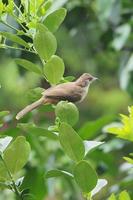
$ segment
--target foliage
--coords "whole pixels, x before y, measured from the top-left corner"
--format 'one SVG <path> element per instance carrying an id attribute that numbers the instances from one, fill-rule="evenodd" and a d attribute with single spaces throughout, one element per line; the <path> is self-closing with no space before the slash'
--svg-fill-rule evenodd
<path id="1" fill-rule="evenodd" d="M 81 195 L 86 199 L 94 199 L 98 200 L 103 199 L 133 199 L 133 193 L 132 189 L 133 185 L 132 166 L 133 162 L 131 150 L 132 150 L 132 143 L 110 136 L 107 132 L 106 124 L 116 120 L 116 113 L 121 113 L 126 111 L 127 106 L 132 104 L 132 66 L 133 61 L 132 56 L 132 40 L 133 36 L 132 27 L 132 2 L 129 0 L 108 0 L 96 0 L 92 1 L 88 0 L 80 1 L 82 0 L 44 0 L 32 1 L 26 0 L 16 1 L 10 0 L 0 2 L 0 48 L 3 48 L 0 52 L 1 63 L 0 66 L 0 90 L 1 94 L 0 103 L 4 111 L 0 111 L 0 149 L 1 153 L 0 172 L 1 181 L 0 186 L 1 190 L 0 195 L 0 199 L 14 200 L 15 199 L 67 199 L 77 200 L 81 199 Z M 72 81 L 85 71 L 97 75 L 100 80 L 90 88 L 89 95 L 83 103 L 75 105 L 73 103 L 61 101 L 56 106 L 45 105 L 25 116 L 20 122 L 16 122 L 15 117 L 16 112 L 29 103 L 33 102 L 40 98 L 42 93 L 45 92 L 44 88 L 65 82 Z M 121 127 L 115 128 L 115 134 L 121 138 L 132 141 L 132 105 L 131 107 L 129 116 L 121 115 L 122 121 Z M 128 153 L 131 157 L 125 157 Z M 121 159 L 123 154 L 125 160 Z M 10 189 L 14 193 L 9 193 Z M 66 17 L 66 8 L 68 14 Z M 112 192 L 114 193 L 109 197 Z"/>
<path id="2" fill-rule="evenodd" d="M 121 114 L 120 116 L 121 116 L 122 127 L 120 124 L 118 127 L 109 127 L 108 130 L 109 133 L 116 134 L 118 137 L 132 141 L 133 141 L 133 122 L 132 124 L 133 120 L 133 106 L 129 107 L 128 106 L 129 116 L 129 117 L 125 115 Z"/>

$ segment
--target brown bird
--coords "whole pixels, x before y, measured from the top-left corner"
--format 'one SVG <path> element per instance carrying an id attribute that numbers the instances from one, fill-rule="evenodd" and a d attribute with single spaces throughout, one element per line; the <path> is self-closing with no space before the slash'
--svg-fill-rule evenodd
<path id="1" fill-rule="evenodd" d="M 40 99 L 33 103 L 27 106 L 16 115 L 16 119 L 18 120 L 22 118 L 24 115 L 43 104 L 57 104 L 59 101 L 64 100 L 75 103 L 77 102 L 81 102 L 86 96 L 90 85 L 93 81 L 97 79 L 97 78 L 87 73 L 82 74 L 77 80 L 73 82 L 63 83 L 49 88 L 42 93 L 42 97 Z"/>

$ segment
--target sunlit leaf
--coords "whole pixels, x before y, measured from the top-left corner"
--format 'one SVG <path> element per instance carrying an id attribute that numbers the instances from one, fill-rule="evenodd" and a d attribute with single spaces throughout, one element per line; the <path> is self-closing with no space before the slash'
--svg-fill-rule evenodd
<path id="1" fill-rule="evenodd" d="M 116 134 L 118 137 L 132 141 L 133 141 L 133 106 L 132 106 L 128 108 L 129 112 L 129 116 L 124 115 L 122 114 L 120 115 L 121 117 L 122 126 L 121 127 L 119 126 L 113 127 L 109 127 L 108 130 L 109 133 Z"/>
<path id="2" fill-rule="evenodd" d="M 119 200 L 131 200 L 130 196 L 129 195 L 126 191 L 122 191 L 119 195 Z"/>
<path id="3" fill-rule="evenodd" d="M 116 200 L 116 198 L 114 194 L 110 194 L 112 195 L 107 199 L 110 200 Z"/>
<path id="4" fill-rule="evenodd" d="M 81 160 L 81 158 L 82 160 L 85 154 L 85 150 L 82 139 L 80 137 L 73 128 L 69 125 L 65 123 L 63 123 L 60 125 L 59 132 L 59 140 L 65 152 L 72 160 L 76 161 L 76 162 Z"/>
<path id="5" fill-rule="evenodd" d="M 51 84 L 55 84 L 59 83 L 59 82 L 63 76 L 64 72 L 65 69 L 63 60 L 59 57 L 55 55 L 53 55 L 50 59 L 44 66 L 44 73 L 47 79 L 50 83 Z"/>
<path id="6" fill-rule="evenodd" d="M 91 189 L 94 189 L 97 183 L 98 179 L 97 180 L 97 175 L 95 171 L 90 165 L 87 161 L 81 160 L 83 161 L 81 161 L 77 164 L 76 165 L 74 171 L 74 176 L 75 180 L 81 189 L 82 191 L 87 193 L 91 191 L 93 190 Z"/>
<path id="7" fill-rule="evenodd" d="M 133 159 L 128 157 L 123 157 L 125 161 L 126 160 L 128 163 L 133 164 Z"/>

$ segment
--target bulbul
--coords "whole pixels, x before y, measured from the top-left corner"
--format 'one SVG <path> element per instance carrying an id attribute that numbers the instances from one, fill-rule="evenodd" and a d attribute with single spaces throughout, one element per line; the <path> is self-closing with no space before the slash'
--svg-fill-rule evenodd
<path id="1" fill-rule="evenodd" d="M 72 82 L 63 83 L 49 88 L 42 93 L 42 97 L 38 100 L 31 104 L 27 106 L 16 115 L 16 119 L 18 120 L 20 119 L 29 112 L 43 104 L 57 104 L 59 101 L 64 100 L 75 103 L 77 102 L 81 102 L 86 96 L 88 92 L 89 87 L 92 82 L 97 79 L 97 78 L 93 76 L 88 73 L 85 73 L 79 77 L 76 81 Z"/>

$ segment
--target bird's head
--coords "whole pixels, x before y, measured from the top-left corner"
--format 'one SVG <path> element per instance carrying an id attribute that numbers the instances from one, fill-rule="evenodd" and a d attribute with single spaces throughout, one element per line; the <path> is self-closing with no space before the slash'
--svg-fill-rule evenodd
<path id="1" fill-rule="evenodd" d="M 88 73 L 85 73 L 81 75 L 76 81 L 76 83 L 82 87 L 86 87 L 90 85 L 93 81 L 97 80 L 98 78 L 95 77 Z"/>

